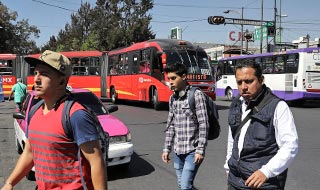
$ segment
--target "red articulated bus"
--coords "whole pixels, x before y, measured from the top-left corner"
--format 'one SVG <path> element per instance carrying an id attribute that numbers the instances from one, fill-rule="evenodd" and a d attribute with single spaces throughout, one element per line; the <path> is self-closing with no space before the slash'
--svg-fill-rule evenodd
<path id="1" fill-rule="evenodd" d="M 185 64 L 188 69 L 188 81 L 192 86 L 196 86 L 200 88 L 214 100 L 216 98 L 215 93 L 214 80 L 207 54 L 203 49 L 187 41 L 182 40 L 162 39 L 154 39 L 143 42 L 136 43 L 128 47 L 118 49 L 108 52 L 108 62 L 107 85 L 109 96 L 114 104 L 119 100 L 131 100 L 151 103 L 154 107 L 157 110 L 161 108 L 163 103 L 167 103 L 172 92 L 170 88 L 169 82 L 163 70 L 167 64 L 178 62 Z"/>
<path id="2" fill-rule="evenodd" d="M 7 97 L 10 95 L 12 87 L 16 82 L 16 78 L 21 76 L 21 69 L 22 69 L 19 61 L 18 60 L 20 57 L 15 54 L 0 54 L 0 75 L 2 78 L 2 85 L 4 96 Z"/>
<path id="3" fill-rule="evenodd" d="M 69 80 L 68 85 L 72 88 L 82 88 L 90 90 L 94 93 L 99 97 L 106 97 L 106 86 L 105 88 L 106 81 L 106 77 L 103 71 L 104 71 L 106 67 L 103 58 L 103 53 L 99 51 L 72 51 L 68 52 L 59 52 L 69 58 L 71 63 L 72 70 L 72 74 Z M 34 73 L 34 68 L 30 65 L 28 74 L 27 79 L 28 88 L 31 89 L 34 82 L 33 71 Z M 31 57 L 38 58 L 41 54 L 33 54 L 27 56 Z"/>

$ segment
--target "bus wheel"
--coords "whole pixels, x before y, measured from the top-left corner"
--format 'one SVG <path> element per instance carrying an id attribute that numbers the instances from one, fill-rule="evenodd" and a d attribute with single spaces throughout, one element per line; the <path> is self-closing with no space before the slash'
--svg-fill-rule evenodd
<path id="1" fill-rule="evenodd" d="M 115 88 L 112 88 L 111 91 L 111 100 L 113 104 L 116 104 L 117 102 L 117 96 Z"/>
<path id="2" fill-rule="evenodd" d="M 152 100 L 153 106 L 155 110 L 160 110 L 161 108 L 161 102 L 159 102 L 158 97 L 158 93 L 156 88 L 154 88 L 153 93 Z"/>
<path id="3" fill-rule="evenodd" d="M 234 95 L 233 96 L 233 92 L 231 88 L 229 88 L 226 90 L 226 94 L 227 100 L 231 101 L 232 100 Z"/>

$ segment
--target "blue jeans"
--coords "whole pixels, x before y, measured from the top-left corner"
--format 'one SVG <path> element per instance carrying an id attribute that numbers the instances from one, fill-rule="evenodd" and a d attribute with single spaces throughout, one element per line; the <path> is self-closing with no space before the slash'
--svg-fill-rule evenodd
<path id="1" fill-rule="evenodd" d="M 195 151 L 192 151 L 192 152 L 185 154 L 180 155 L 174 154 L 174 166 L 178 180 L 178 184 L 179 190 L 191 190 L 193 186 L 193 182 L 195 178 L 196 174 L 201 163 L 200 164 L 196 164 L 194 163 L 194 159 Z"/>

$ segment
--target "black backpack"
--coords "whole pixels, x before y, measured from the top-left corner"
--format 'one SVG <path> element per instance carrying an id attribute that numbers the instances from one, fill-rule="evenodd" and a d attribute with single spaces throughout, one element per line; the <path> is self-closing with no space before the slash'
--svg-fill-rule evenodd
<path id="1" fill-rule="evenodd" d="M 216 105 L 212 99 L 207 95 L 204 93 L 202 94 L 205 96 L 206 102 L 207 112 L 209 123 L 208 140 L 213 140 L 219 137 L 221 129 L 219 122 L 219 116 L 218 111 Z M 194 94 L 197 89 L 201 91 L 202 92 L 198 87 L 191 87 L 188 99 L 188 101 L 190 108 L 192 111 L 194 116 L 196 116 L 195 110 L 196 111 L 195 105 L 195 101 Z M 173 98 L 173 97 L 171 97 L 171 104 L 172 106 Z M 197 120 L 195 117 L 195 121 L 197 124 Z"/>
<path id="2" fill-rule="evenodd" d="M 103 130 L 103 129 L 95 113 L 89 108 L 84 105 L 81 104 L 92 117 L 94 124 L 99 135 L 99 141 L 105 164 L 106 167 L 108 163 L 108 158 L 109 138 L 109 134 Z M 61 120 L 63 128 L 65 133 L 69 139 L 74 140 L 73 132 L 73 128 L 70 123 L 70 110 L 72 106 L 76 101 L 73 97 L 69 96 L 65 101 L 63 110 L 62 115 L 62 120 Z M 30 110 L 28 116 L 27 126 L 29 125 L 30 121 L 31 118 L 44 102 L 45 101 L 41 100 L 35 104 Z"/>

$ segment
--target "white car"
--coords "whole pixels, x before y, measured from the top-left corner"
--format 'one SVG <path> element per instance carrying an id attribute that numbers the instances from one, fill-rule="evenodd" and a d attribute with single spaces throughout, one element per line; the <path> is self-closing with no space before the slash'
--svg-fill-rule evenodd
<path id="1" fill-rule="evenodd" d="M 118 107 L 114 105 L 106 106 L 100 101 L 98 97 L 89 90 L 81 89 L 73 89 L 71 93 L 76 100 L 89 108 L 94 111 L 98 118 L 104 131 L 108 132 L 110 137 L 109 141 L 108 162 L 108 166 L 113 166 L 118 165 L 122 168 L 127 169 L 131 161 L 131 157 L 133 153 L 133 145 L 131 141 L 131 135 L 129 130 L 125 124 L 117 118 L 109 113 L 117 111 Z M 35 92 L 31 91 L 27 96 L 23 104 L 23 109 L 19 112 L 13 113 L 15 134 L 16 142 L 16 148 L 18 153 L 22 154 L 26 139 L 25 134 L 27 124 L 28 114 L 31 107 L 40 100 L 35 96 Z M 27 179 L 34 180 L 34 172 L 31 171 L 27 176 Z"/>

